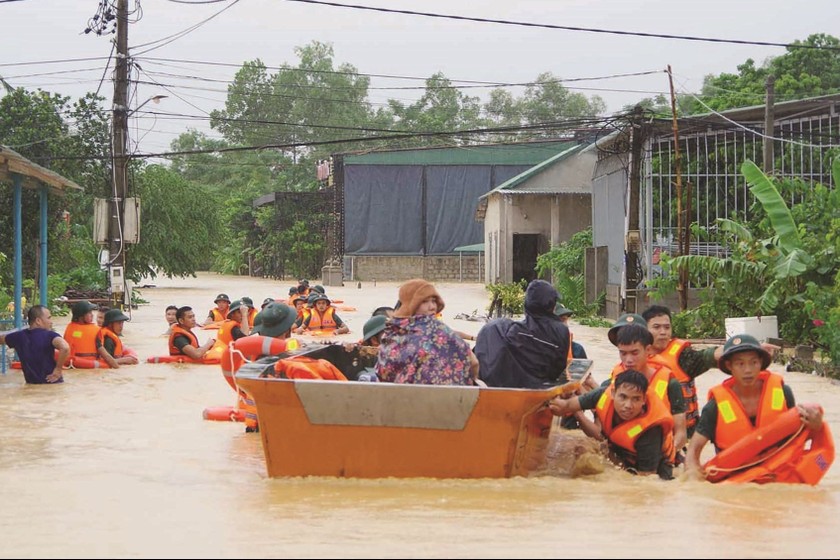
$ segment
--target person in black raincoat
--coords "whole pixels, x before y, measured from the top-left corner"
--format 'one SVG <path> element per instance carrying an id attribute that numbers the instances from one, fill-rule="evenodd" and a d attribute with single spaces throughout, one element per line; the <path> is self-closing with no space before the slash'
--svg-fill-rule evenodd
<path id="1" fill-rule="evenodd" d="M 560 294 L 551 284 L 542 280 L 534 280 L 527 287 L 525 297 L 525 318 L 518 322 L 505 317 L 496 319 L 485 325 L 478 333 L 474 352 L 479 362 L 479 378 L 491 387 L 537 388 L 564 383 L 570 340 L 568 329 L 553 312 Z"/>

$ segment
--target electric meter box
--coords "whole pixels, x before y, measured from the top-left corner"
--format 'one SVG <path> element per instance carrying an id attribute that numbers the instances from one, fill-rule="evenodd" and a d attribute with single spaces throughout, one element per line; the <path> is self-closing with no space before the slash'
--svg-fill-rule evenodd
<path id="1" fill-rule="evenodd" d="M 112 266 L 109 271 L 109 277 L 111 289 L 113 293 L 124 293 L 125 289 L 124 270 L 122 266 Z"/>

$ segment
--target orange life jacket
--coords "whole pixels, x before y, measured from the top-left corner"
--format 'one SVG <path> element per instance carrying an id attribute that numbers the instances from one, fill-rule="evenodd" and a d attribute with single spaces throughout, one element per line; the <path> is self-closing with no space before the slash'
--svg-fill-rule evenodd
<path id="1" fill-rule="evenodd" d="M 274 366 L 274 370 L 276 377 L 288 379 L 316 379 L 346 381 L 346 376 L 332 363 L 324 359 L 316 359 L 304 356 L 299 357 L 283 359 L 277 361 Z"/>
<path id="2" fill-rule="evenodd" d="M 696 384 L 694 379 L 689 376 L 679 365 L 679 357 L 684 349 L 690 346 L 690 342 L 683 340 L 674 338 L 664 350 L 655 356 L 651 358 L 654 362 L 663 365 L 672 371 L 675 378 L 680 382 L 683 396 L 687 405 L 686 418 L 686 426 L 689 431 L 695 426 L 699 418 L 699 413 Z"/>
<path id="3" fill-rule="evenodd" d="M 311 315 L 312 313 L 312 308 L 310 308 L 306 306 L 304 306 L 299 313 L 299 317 L 301 318 L 301 322 L 300 325 L 302 326 Z"/>
<path id="4" fill-rule="evenodd" d="M 669 411 L 671 410 L 671 405 L 667 390 L 669 382 L 673 374 L 669 368 L 655 362 L 648 362 L 648 366 L 652 365 L 656 368 L 654 374 L 648 378 L 649 384 L 647 393 L 650 397 L 658 399 L 663 402 Z M 613 368 L 610 375 L 612 381 L 619 374 L 627 369 L 620 363 Z"/>
<path id="5" fill-rule="evenodd" d="M 310 330 L 333 330 L 338 327 L 334 318 L 335 310 L 333 307 L 328 307 L 323 314 L 323 315 L 314 308 L 311 310 L 311 314 L 307 328 Z"/>
<path id="6" fill-rule="evenodd" d="M 255 318 L 258 313 L 258 311 L 254 308 L 249 308 L 248 317 L 248 324 L 253 330 L 254 322 Z"/>
<path id="7" fill-rule="evenodd" d="M 111 357 L 118 358 L 123 357 L 123 346 L 120 337 L 110 329 L 106 327 L 100 329 L 98 335 L 99 343 L 104 347 L 105 337 L 113 341 L 115 345 L 114 351 Z"/>
<path id="8" fill-rule="evenodd" d="M 216 339 L 216 341 L 225 347 L 227 347 L 229 343 L 233 341 L 232 329 L 241 325 L 239 322 L 230 319 L 226 319 L 219 327 Z"/>
<path id="9" fill-rule="evenodd" d="M 196 335 L 192 332 L 180 326 L 180 324 L 173 324 L 171 327 L 171 331 L 169 339 L 169 354 L 175 356 L 184 354 L 174 345 L 174 341 L 177 336 L 182 335 L 188 337 L 190 340 L 190 344 L 196 348 L 200 347 Z"/>
<path id="10" fill-rule="evenodd" d="M 661 426 L 662 434 L 662 450 L 663 456 L 668 462 L 673 463 L 675 456 L 674 438 L 673 434 L 674 426 L 674 421 L 669 408 L 659 399 L 646 395 L 645 412 L 640 416 L 629 421 L 619 422 L 615 427 L 613 423 L 615 411 L 612 391 L 609 387 L 601 396 L 595 408 L 595 412 L 600 421 L 603 433 L 613 444 L 629 452 L 628 464 L 634 467 L 637 454 L 635 444 L 639 436 L 653 426 Z"/>
<path id="11" fill-rule="evenodd" d="M 213 318 L 213 322 L 222 322 L 226 319 L 226 315 L 221 311 L 217 308 L 214 308 L 210 310 L 210 314 L 211 314 Z"/>
<path id="12" fill-rule="evenodd" d="M 721 384 L 711 388 L 709 392 L 708 399 L 714 398 L 717 405 L 718 417 L 714 443 L 718 450 L 724 450 L 742 438 L 755 430 L 773 422 L 788 409 L 782 386 L 783 380 L 782 376 L 767 371 L 763 371 L 758 375 L 763 384 L 758 413 L 756 417 L 755 425 L 753 425 L 741 402 L 732 389 L 735 382 L 734 378 L 727 379 Z"/>
<path id="13" fill-rule="evenodd" d="M 80 323 L 72 322 L 67 325 L 64 335 L 65 339 L 71 347 L 71 356 L 92 357 L 98 357 L 96 342 L 100 328 L 96 323 Z"/>

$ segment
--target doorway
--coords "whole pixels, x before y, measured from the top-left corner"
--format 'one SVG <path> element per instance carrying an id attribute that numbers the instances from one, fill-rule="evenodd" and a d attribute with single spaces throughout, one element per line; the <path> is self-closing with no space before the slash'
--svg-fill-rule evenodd
<path id="1" fill-rule="evenodd" d="M 518 282 L 524 279 L 526 284 L 537 278 L 536 264 L 542 243 L 540 234 L 519 234 L 513 233 L 513 281 Z"/>

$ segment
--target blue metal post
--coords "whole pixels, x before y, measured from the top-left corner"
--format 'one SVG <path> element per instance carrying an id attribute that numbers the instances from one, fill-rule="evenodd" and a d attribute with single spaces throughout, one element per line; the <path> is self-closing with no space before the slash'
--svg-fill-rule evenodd
<path id="1" fill-rule="evenodd" d="M 40 268 L 39 281 L 40 303 L 43 307 L 48 305 L 48 270 L 47 265 L 48 243 L 48 188 L 45 186 L 41 186 L 40 193 Z"/>
<path id="2" fill-rule="evenodd" d="M 13 212 L 14 234 L 14 292 L 13 296 L 15 305 L 14 310 L 14 316 L 15 328 L 22 328 L 22 311 L 21 307 L 22 287 L 22 199 L 23 179 L 21 175 L 17 174 L 13 174 Z"/>

